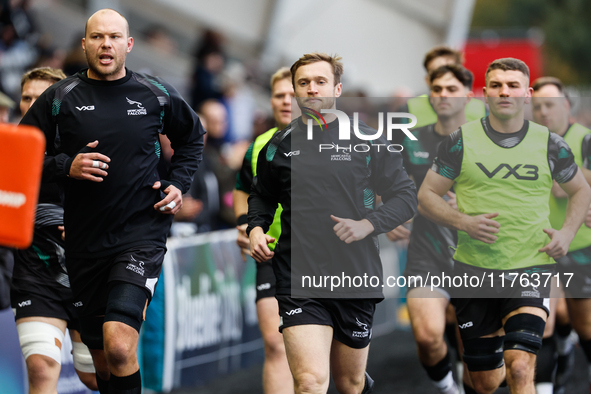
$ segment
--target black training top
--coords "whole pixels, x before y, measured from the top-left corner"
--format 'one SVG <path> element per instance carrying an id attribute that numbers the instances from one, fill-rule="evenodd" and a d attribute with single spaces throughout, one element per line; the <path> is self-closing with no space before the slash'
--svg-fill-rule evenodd
<path id="1" fill-rule="evenodd" d="M 161 151 L 158 137 L 160 133 L 168 135 L 174 152 L 167 179 L 184 193 L 188 191 L 195 171 L 202 156 L 204 130 L 197 116 L 176 90 L 161 79 L 127 70 L 125 77 L 114 81 L 101 81 L 88 78 L 84 70 L 49 87 L 38 99 L 26 114 L 20 123 L 36 126 L 44 132 L 47 143 L 42 182 L 59 181 L 64 186 L 64 220 L 66 228 L 66 253 L 68 257 L 85 258 L 107 257 L 134 246 L 145 244 L 164 246 L 173 215 L 165 215 L 153 209 L 153 205 L 165 197 L 151 186 L 160 179 L 157 169 Z M 67 178 L 73 158 L 81 152 L 97 151 L 111 158 L 107 175 L 101 183 Z M 91 150 L 85 145 L 96 140 L 100 143 Z"/>
<path id="2" fill-rule="evenodd" d="M 389 231 L 411 218 L 417 210 L 416 190 L 403 167 L 401 154 L 384 137 L 371 141 L 362 140 L 351 131 L 351 140 L 339 140 L 339 128 L 336 120 L 328 124 L 328 130 L 313 126 L 313 139 L 307 139 L 307 130 L 299 117 L 283 130 L 275 134 L 260 152 L 257 164 L 257 172 L 249 199 L 248 232 L 259 225 L 266 232 L 273 219 L 274 210 L 279 202 L 282 206 L 281 224 L 282 232 L 274 252 L 274 268 L 277 279 L 277 294 L 310 297 L 382 298 L 382 271 L 376 235 Z M 339 239 L 332 229 L 337 224 L 330 216 L 355 220 L 368 219 L 376 230 L 362 240 L 347 244 Z M 316 284 L 327 275 L 332 275 L 346 278 L 378 276 L 380 282 L 369 284 L 368 279 L 359 287 L 354 283 L 330 289 L 330 283 L 309 287 L 303 276 L 307 276 Z M 359 121 L 360 133 L 373 135 L 377 132 Z M 384 205 L 378 206 L 376 196 L 381 196 Z"/>

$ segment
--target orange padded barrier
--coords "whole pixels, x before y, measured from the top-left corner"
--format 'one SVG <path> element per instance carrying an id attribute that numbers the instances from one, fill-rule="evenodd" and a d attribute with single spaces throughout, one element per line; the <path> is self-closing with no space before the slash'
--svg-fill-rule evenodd
<path id="1" fill-rule="evenodd" d="M 8 124 L 0 124 L 0 245 L 19 248 L 27 248 L 32 242 L 36 205 L 38 198 L 45 148 L 45 137 L 37 128 L 30 126 L 19 126 Z"/>

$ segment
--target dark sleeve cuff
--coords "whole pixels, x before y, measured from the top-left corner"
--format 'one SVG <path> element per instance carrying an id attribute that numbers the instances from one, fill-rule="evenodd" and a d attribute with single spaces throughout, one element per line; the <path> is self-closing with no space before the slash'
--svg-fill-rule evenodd
<path id="1" fill-rule="evenodd" d="M 181 191 L 182 194 L 185 194 L 186 192 L 179 181 L 173 180 L 171 181 L 162 179 L 161 181 L 160 179 L 161 185 L 160 190 L 163 191 L 171 185 L 175 186 L 177 188 Z"/>

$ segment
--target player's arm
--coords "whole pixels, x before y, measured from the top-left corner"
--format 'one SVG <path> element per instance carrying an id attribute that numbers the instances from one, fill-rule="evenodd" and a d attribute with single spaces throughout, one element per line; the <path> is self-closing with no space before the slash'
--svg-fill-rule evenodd
<path id="1" fill-rule="evenodd" d="M 436 223 L 458 231 L 464 231 L 472 238 L 490 244 L 495 242 L 497 238 L 495 234 L 499 232 L 500 224 L 492 219 L 499 213 L 489 213 L 475 216 L 471 216 L 460 212 L 443 199 L 443 195 L 449 192 L 460 172 L 463 158 L 463 150 L 461 130 L 457 130 L 445 139 L 440 145 L 432 167 L 428 172 L 422 184 L 418 194 L 419 204 L 419 211 L 422 215 Z"/>
<path id="2" fill-rule="evenodd" d="M 551 133 L 549 144 L 549 161 L 554 162 L 552 176 L 568 196 L 566 216 L 561 230 L 549 229 L 543 229 L 552 240 L 539 251 L 544 252 L 554 258 L 559 258 L 565 255 L 568 251 L 569 246 L 584 220 L 591 203 L 591 189 L 581 169 L 575 164 L 573 155 L 568 146 L 561 137 Z"/>
<path id="3" fill-rule="evenodd" d="M 589 134 L 584 137 L 582 145 L 582 149 L 583 167 L 581 167 L 584 176 L 588 183 L 591 187 L 591 134 Z M 591 206 L 586 215 L 584 223 L 587 227 L 591 227 Z"/>
<path id="4" fill-rule="evenodd" d="M 273 137 L 259 153 L 257 165 L 257 176 L 255 177 L 251 186 L 251 193 L 248 199 L 248 226 L 246 232 L 249 237 L 251 256 L 258 262 L 263 262 L 268 260 L 273 257 L 274 253 L 269 249 L 268 244 L 274 242 L 274 238 L 266 234 L 273 221 L 274 215 L 278 205 L 278 198 L 280 190 L 280 184 L 291 184 L 291 179 L 287 173 L 282 175 L 277 174 L 274 161 L 282 159 L 279 150 L 272 160 L 268 161 L 266 158 L 267 147 L 273 142 Z"/>
<path id="5" fill-rule="evenodd" d="M 182 208 L 182 197 L 190 188 L 194 174 L 201 160 L 204 145 L 203 138 L 205 131 L 197 115 L 175 89 L 162 80 L 156 80 L 168 90 L 169 104 L 165 112 L 163 134 L 166 134 L 171 142 L 171 146 L 174 151 L 171 161 L 167 179 L 156 182 L 152 188 L 162 190 L 166 197 L 154 205 L 154 209 L 166 214 L 175 214 Z"/>
<path id="6" fill-rule="evenodd" d="M 233 207 L 237 223 L 238 236 L 237 237 L 237 244 L 240 248 L 243 259 L 246 254 L 250 255 L 250 242 L 246 230 L 248 223 L 247 217 L 248 211 L 248 199 L 252 183 L 252 151 L 254 144 L 253 142 L 249 147 L 244 157 L 241 169 L 237 175 L 235 187 L 233 191 Z"/>
<path id="7" fill-rule="evenodd" d="M 467 215 L 458 211 L 453 208 L 441 197 L 446 194 L 453 185 L 454 181 L 439 174 L 432 170 L 429 170 L 418 193 L 419 205 L 419 212 L 427 218 L 440 225 L 459 231 L 464 231 L 472 238 L 491 244 L 498 238 L 495 234 L 499 232 L 500 224 L 492 219 L 498 215 L 498 213 L 492 213 L 473 216 Z"/>
<path id="8" fill-rule="evenodd" d="M 402 224 L 386 233 L 387 238 L 392 242 L 399 241 L 407 241 L 410 237 L 411 231 L 404 226 L 403 224 Z M 404 167 L 407 169 L 409 168 L 410 161 L 408 157 L 408 145 L 411 143 L 408 137 L 405 137 L 402 143 L 403 149 L 401 153 Z M 412 175 L 408 174 L 411 180 L 416 183 Z M 404 223 L 411 223 L 412 219 Z"/>
<path id="9" fill-rule="evenodd" d="M 51 111 L 52 108 L 50 96 L 53 95 L 54 89 L 50 88 L 43 92 L 23 117 L 20 124 L 33 126 L 38 128 L 44 133 L 46 142 L 46 149 L 44 161 L 42 178 L 43 182 L 53 182 L 65 179 L 68 175 L 66 163 L 70 157 L 64 153 L 60 152 L 54 143 L 56 135 L 56 126 Z"/>
<path id="10" fill-rule="evenodd" d="M 371 172 L 370 185 L 376 195 L 380 196 L 383 204 L 376 209 L 371 211 L 362 220 L 355 220 L 347 218 L 341 218 L 331 215 L 332 220 L 336 222 L 333 229 L 338 238 L 346 243 L 362 240 L 370 234 L 377 234 L 386 233 L 406 222 L 416 214 L 417 205 L 416 188 L 413 181 L 409 179 L 408 175 L 402 164 L 402 157 L 400 153 L 381 150 L 372 153 L 370 159 Z M 380 142 L 385 145 L 389 142 L 384 139 Z"/>

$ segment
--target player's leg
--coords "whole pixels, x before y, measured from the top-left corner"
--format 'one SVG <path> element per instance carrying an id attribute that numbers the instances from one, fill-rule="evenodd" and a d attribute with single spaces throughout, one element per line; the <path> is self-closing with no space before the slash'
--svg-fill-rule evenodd
<path id="1" fill-rule="evenodd" d="M 572 327 L 577 333 L 579 337 L 579 343 L 585 354 L 589 367 L 590 374 L 589 379 L 591 383 L 591 298 L 568 298 L 567 301 L 568 309 Z"/>
<path id="2" fill-rule="evenodd" d="M 374 382 L 365 370 L 367 362 L 367 356 L 373 328 L 373 320 L 376 304 L 376 299 L 329 299 L 321 301 L 330 313 L 333 320 L 333 339 L 331 353 L 331 370 L 337 390 L 341 393 L 360 393 L 364 394 L 373 392 Z"/>
<path id="3" fill-rule="evenodd" d="M 121 393 L 132 394 L 141 393 L 141 378 L 137 356 L 137 349 L 139 338 L 139 332 L 144 318 L 148 300 L 147 294 L 142 288 L 130 283 L 119 282 L 114 284 L 109 294 L 103 328 L 104 344 L 104 350 L 110 373 L 109 384 L 109 394 Z"/>
<path id="4" fill-rule="evenodd" d="M 564 291 L 561 297 L 557 299 L 555 322 L 555 333 L 554 337 L 557 356 L 555 380 L 554 381 L 554 394 L 564 394 L 566 385 L 572 373 L 575 359 L 574 346 L 575 345 L 571 337 L 572 328 L 570 321 L 566 300 L 564 297 Z"/>
<path id="5" fill-rule="evenodd" d="M 263 339 L 265 352 L 265 359 L 263 367 L 263 388 L 265 393 L 294 393 L 293 381 L 286 355 L 285 346 L 283 342 L 283 336 L 278 329 L 280 320 L 279 317 L 279 309 L 277 301 L 274 297 L 266 297 L 258 300 L 256 305 L 260 331 Z"/>
<path id="6" fill-rule="evenodd" d="M 333 334 L 333 330 L 332 326 L 307 324 L 287 327 L 283 329 L 283 334 L 287 357 L 294 381 L 295 393 L 318 394 L 326 393 L 328 387 L 330 374 L 329 372 L 330 352 Z"/>
<path id="7" fill-rule="evenodd" d="M 69 328 L 69 332 L 73 347 L 72 351 L 74 366 L 75 370 L 81 381 L 85 386 L 94 391 L 98 390 L 96 378 L 96 372 L 90 352 L 87 346 L 83 344 L 79 332 L 73 328 Z"/>
<path id="8" fill-rule="evenodd" d="M 259 327 L 263 339 L 265 354 L 265 358 L 263 366 L 263 387 L 264 393 L 271 394 L 294 393 L 293 380 L 287 359 L 282 335 L 279 331 L 279 326 L 280 322 L 278 301 L 275 297 L 276 289 L 276 280 L 271 261 L 256 264 L 256 304 Z"/>
<path id="9" fill-rule="evenodd" d="M 537 394 L 552 394 L 554 390 L 553 387 L 553 375 L 556 368 L 557 355 L 556 354 L 556 347 L 553 334 L 555 330 L 556 311 L 556 307 L 558 299 L 558 282 L 556 278 L 553 278 L 550 302 L 550 310 L 544 331 L 542 342 L 542 346 L 536 358 L 535 381 L 535 386 Z"/>
<path id="10" fill-rule="evenodd" d="M 160 274 L 165 253 L 165 248 L 146 245 L 126 250 L 115 257 L 110 268 L 107 284 L 108 295 L 106 303 L 103 329 L 104 343 L 104 350 L 110 373 L 109 382 L 109 394 L 141 394 L 141 377 L 137 355 L 137 349 L 140 329 L 145 317 L 146 308 L 153 294 Z"/>
<path id="11" fill-rule="evenodd" d="M 365 372 L 368 358 L 369 345 L 361 349 L 352 348 L 334 339 L 331 346 L 330 362 L 331 370 L 337 391 L 342 394 L 352 394 L 367 393 L 371 392 L 368 386 L 372 384 Z"/>
<path id="12" fill-rule="evenodd" d="M 66 326 L 66 321 L 61 319 L 45 317 L 24 317 L 16 320 L 18 334 L 21 347 L 26 363 L 29 386 L 29 394 L 42 394 L 49 393 L 53 394 L 57 393 L 57 384 L 59 377 L 61 366 L 61 348 L 64 339 Z"/>
<path id="13" fill-rule="evenodd" d="M 506 374 L 506 369 L 503 360 L 502 348 L 503 344 L 502 330 L 488 336 L 463 340 L 464 348 L 464 360 L 469 375 L 466 380 L 470 382 L 476 393 L 483 394 L 494 393 L 505 378 Z"/>
<path id="14" fill-rule="evenodd" d="M 456 298 L 453 301 L 456 312 L 463 350 L 463 360 L 465 365 L 464 378 L 465 385 L 468 389 L 481 394 L 493 393 L 505 378 L 505 367 L 502 350 L 503 342 L 503 334 L 498 302 L 496 299 Z"/>
<path id="15" fill-rule="evenodd" d="M 542 338 L 548 313 L 545 309 L 529 306 L 524 306 L 516 309 L 506 315 L 503 319 L 503 324 L 505 335 L 503 347 L 507 373 L 507 383 L 509 388 L 512 393 L 520 393 L 535 394 L 534 380 L 536 356 L 542 345 Z"/>
<path id="16" fill-rule="evenodd" d="M 451 360 L 447 345 L 444 339 L 444 335 L 446 324 L 446 309 L 449 302 L 447 298 L 442 295 L 436 298 L 433 292 L 426 293 L 429 289 L 421 288 L 414 288 L 407 294 L 407 304 L 412 328 L 417 346 L 419 358 L 431 381 L 441 393 L 454 393 L 459 392 L 453 378 Z"/>

